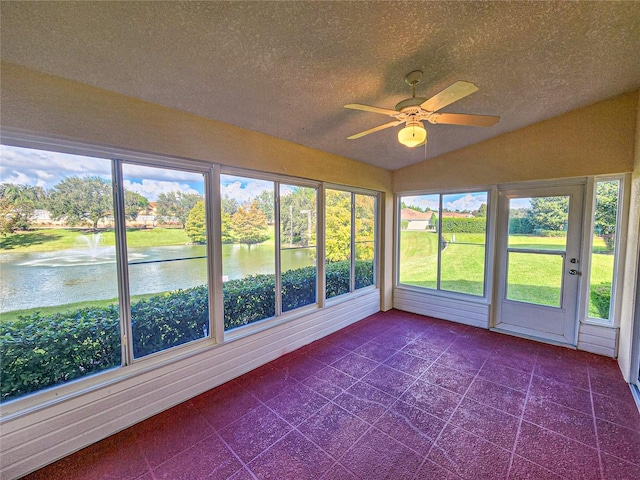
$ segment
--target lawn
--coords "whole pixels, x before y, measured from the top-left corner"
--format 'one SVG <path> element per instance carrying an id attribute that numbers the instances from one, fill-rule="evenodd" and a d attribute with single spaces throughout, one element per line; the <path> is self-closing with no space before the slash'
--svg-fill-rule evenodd
<path id="1" fill-rule="evenodd" d="M 10 234 L 0 238 L 0 251 L 20 253 L 45 252 L 78 248 L 84 246 L 80 238 L 83 235 L 91 237 L 95 233 L 90 230 L 65 228 L 44 228 Z M 171 228 L 154 228 L 150 229 L 127 229 L 127 247 L 147 247 L 173 245 L 184 245 L 191 241 L 183 229 Z M 113 229 L 100 230 L 100 246 L 115 246 L 115 233 Z"/>
<path id="2" fill-rule="evenodd" d="M 554 256 L 515 253 L 510 256 L 509 268 L 511 273 L 507 298 L 546 305 L 559 305 L 560 284 L 557 278 L 562 268 L 560 257 Z M 445 290 L 483 296 L 485 247 L 483 234 L 468 234 L 456 233 L 455 242 L 451 243 L 451 234 L 444 234 L 445 239 L 449 242 L 441 254 L 441 289 Z M 400 256 L 399 275 L 401 283 L 428 288 L 437 288 L 437 233 L 422 231 L 402 231 L 400 241 Z M 511 235 L 510 246 L 530 249 L 553 250 L 563 248 L 565 239 L 561 237 L 538 237 L 522 235 Z M 592 261 L 591 287 L 611 283 L 613 268 L 613 254 L 594 253 Z M 599 237 L 594 237 L 594 252 L 605 252 L 604 241 Z M 589 316 L 600 317 L 594 305 L 590 304 Z"/>

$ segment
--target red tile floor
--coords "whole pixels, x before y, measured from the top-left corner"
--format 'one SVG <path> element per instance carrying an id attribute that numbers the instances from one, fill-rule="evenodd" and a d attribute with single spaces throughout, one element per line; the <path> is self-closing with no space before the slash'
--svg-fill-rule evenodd
<path id="1" fill-rule="evenodd" d="M 26 477 L 30 479 L 130 479 L 147 480 L 174 479 L 323 479 L 327 480 L 424 479 L 640 479 L 640 414 L 614 360 L 564 348 L 556 347 L 398 311 L 392 311 L 375 315 L 145 421 Z"/>

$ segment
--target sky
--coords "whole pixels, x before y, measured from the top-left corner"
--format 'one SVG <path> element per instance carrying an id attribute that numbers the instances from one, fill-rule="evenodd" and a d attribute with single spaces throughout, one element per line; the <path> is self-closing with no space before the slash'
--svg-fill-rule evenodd
<path id="1" fill-rule="evenodd" d="M 471 211 L 477 210 L 482 203 L 487 204 L 487 196 L 486 192 L 476 192 L 472 193 L 448 194 L 443 195 L 443 208 L 453 211 L 462 211 L 466 210 Z M 428 207 L 432 210 L 439 210 L 439 194 L 432 194 L 430 195 L 403 196 L 402 201 L 407 205 L 419 207 L 423 210 Z"/>
<path id="2" fill-rule="evenodd" d="M 22 184 L 50 189 L 65 178 L 72 176 L 98 176 L 107 180 L 111 180 L 111 161 L 106 159 L 24 148 L 2 145 L 0 149 L 0 183 Z M 171 191 L 204 194 L 204 183 L 202 174 L 168 169 L 142 166 L 123 163 L 124 188 L 144 196 L 150 201 L 156 201 L 159 195 Z M 241 204 L 256 197 L 266 190 L 273 191 L 274 182 L 231 175 L 221 175 L 221 188 L 222 196 L 228 196 L 235 199 Z M 281 184 L 281 194 L 285 195 L 292 192 L 293 188 Z"/>
<path id="3" fill-rule="evenodd" d="M 111 180 L 111 160 L 39 150 L 1 145 L 0 150 L 0 183 L 24 184 L 49 189 L 67 177 L 74 176 L 82 177 L 89 176 L 98 176 L 107 180 Z M 161 168 L 146 167 L 129 164 L 123 164 L 124 188 L 145 196 L 150 201 L 156 201 L 159 195 L 171 191 L 181 191 L 185 193 L 194 193 L 203 194 L 204 190 L 203 176 L 199 174 Z"/>

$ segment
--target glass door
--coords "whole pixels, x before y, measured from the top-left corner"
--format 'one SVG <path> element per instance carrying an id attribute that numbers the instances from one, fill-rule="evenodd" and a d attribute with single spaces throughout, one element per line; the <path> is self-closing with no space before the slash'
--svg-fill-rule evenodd
<path id="1" fill-rule="evenodd" d="M 566 344 L 575 345 L 577 325 L 577 306 L 581 271 L 580 266 L 580 256 L 583 185 L 502 191 L 499 198 L 499 262 L 495 328 L 548 341 Z"/>

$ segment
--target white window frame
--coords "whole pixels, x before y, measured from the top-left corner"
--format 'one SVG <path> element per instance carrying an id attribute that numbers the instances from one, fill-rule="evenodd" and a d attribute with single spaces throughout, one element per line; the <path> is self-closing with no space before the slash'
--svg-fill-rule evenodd
<path id="1" fill-rule="evenodd" d="M 207 337 L 141 357 L 134 360 L 129 347 L 121 340 L 123 352 L 121 366 L 54 386 L 2 403 L 2 419 L 16 418 L 111 385 L 115 388 L 124 380 L 142 375 L 186 359 L 202 352 L 297 319 L 328 305 L 325 299 L 324 241 L 325 229 L 324 199 L 325 183 L 320 181 L 224 166 L 214 163 L 167 155 L 157 155 L 120 148 L 102 146 L 51 136 L 44 136 L 19 129 L 3 128 L 2 144 L 10 146 L 101 158 L 112 162 L 112 171 L 121 167 L 115 167 L 123 163 L 178 170 L 183 170 L 205 174 L 205 187 L 206 209 L 210 331 Z M 279 316 L 225 332 L 222 287 L 222 257 L 220 237 L 221 202 L 220 177 L 222 173 L 266 180 L 293 185 L 317 188 L 317 302 L 285 313 Z M 379 273 L 380 192 L 340 185 L 331 185 L 327 187 L 376 197 L 374 272 L 374 285 L 362 288 L 340 296 L 339 300 L 330 304 L 347 301 L 378 287 Z M 117 177 L 112 174 L 112 182 L 122 184 L 122 176 L 120 172 Z M 124 210 L 121 201 L 114 208 Z M 126 248 L 126 243 L 120 243 L 119 248 Z M 118 283 L 122 282 L 119 270 Z M 126 287 L 126 281 L 118 289 Z M 124 335 L 125 330 L 121 330 L 121 339 Z"/>
<path id="2" fill-rule="evenodd" d="M 619 314 L 621 306 L 621 298 L 617 291 L 623 279 L 622 259 L 626 256 L 626 244 L 623 240 L 628 227 L 629 199 L 627 193 L 630 188 L 630 174 L 619 174 L 590 177 L 587 180 L 583 232 L 589 232 L 583 235 L 582 276 L 587 281 L 582 282 L 581 302 L 579 317 L 582 323 L 603 326 L 617 327 L 619 323 Z M 612 277 L 612 282 L 609 319 L 589 317 L 593 239 L 595 223 L 596 194 L 597 183 L 604 181 L 615 181 L 619 181 L 619 189 L 616 219 L 617 223 L 614 250 L 614 269 Z"/>
<path id="3" fill-rule="evenodd" d="M 493 287 L 493 267 L 495 251 L 495 213 L 497 206 L 497 186 L 475 186 L 471 188 L 434 189 L 400 192 L 395 193 L 395 224 L 394 228 L 395 236 L 394 263 L 394 288 L 412 290 L 438 296 L 486 304 L 491 302 Z M 438 248 L 437 284 L 437 288 L 421 287 L 400 282 L 400 246 L 401 224 L 401 205 L 403 196 L 438 195 L 439 199 L 438 231 L 441 232 L 442 224 L 442 199 L 444 195 L 461 194 L 487 193 L 487 214 L 486 221 L 483 296 L 440 289 L 441 273 L 441 252 Z M 440 244 L 440 236 L 437 243 Z"/>

